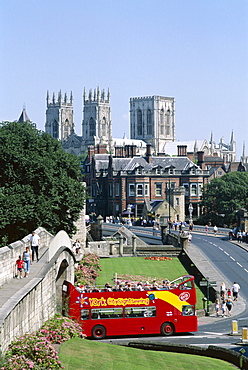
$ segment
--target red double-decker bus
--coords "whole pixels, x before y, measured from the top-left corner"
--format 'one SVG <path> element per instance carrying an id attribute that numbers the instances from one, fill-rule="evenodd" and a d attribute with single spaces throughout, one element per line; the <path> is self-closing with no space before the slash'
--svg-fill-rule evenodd
<path id="1" fill-rule="evenodd" d="M 181 332 L 194 332 L 198 330 L 197 318 L 195 313 L 196 293 L 193 276 L 183 276 L 169 283 L 168 289 L 155 290 L 133 291 L 116 291 L 82 292 L 70 283 L 65 280 L 63 284 L 63 292 L 64 310 L 67 315 L 81 324 L 84 334 L 88 337 L 92 337 L 96 339 L 102 339 L 108 336 L 120 336 L 148 334 L 160 334 L 167 336 Z"/>

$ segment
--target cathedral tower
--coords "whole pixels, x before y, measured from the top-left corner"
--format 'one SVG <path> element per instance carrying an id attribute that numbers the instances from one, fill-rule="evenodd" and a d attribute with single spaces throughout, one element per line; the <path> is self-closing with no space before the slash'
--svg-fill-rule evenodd
<path id="1" fill-rule="evenodd" d="M 169 141 L 175 141 L 175 99 L 159 96 L 150 96 L 146 97 L 130 98 L 130 135 L 131 139 L 136 139 L 143 140 L 148 143 L 151 144 L 156 154 L 163 151 L 165 143 Z"/>
<path id="2" fill-rule="evenodd" d="M 99 87 L 94 90 L 94 94 L 91 89 L 86 97 L 86 92 L 85 88 L 83 97 L 84 103 L 83 115 L 82 130 L 82 135 L 85 149 L 86 151 L 89 145 L 107 144 L 107 148 L 108 152 L 113 152 L 112 143 L 112 127 L 110 105 L 110 93 L 109 88 L 106 96 L 104 90 L 100 91 Z"/>
<path id="3" fill-rule="evenodd" d="M 56 101 L 55 97 L 55 93 L 53 93 L 52 101 L 50 103 L 49 92 L 47 92 L 47 106 L 46 115 L 45 132 L 49 134 L 56 139 L 61 141 L 67 139 L 74 131 L 73 105 L 73 97 L 71 91 L 70 99 L 68 99 L 66 92 L 63 100 L 61 90 L 58 94 L 58 100 Z"/>

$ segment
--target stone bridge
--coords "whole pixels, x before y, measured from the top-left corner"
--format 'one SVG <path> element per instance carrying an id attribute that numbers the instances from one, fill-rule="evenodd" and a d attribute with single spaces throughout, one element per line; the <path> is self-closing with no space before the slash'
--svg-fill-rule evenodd
<path id="1" fill-rule="evenodd" d="M 30 246 L 29 236 L 0 249 L 0 352 L 5 353 L 10 342 L 20 335 L 37 331 L 45 321 L 54 316 L 55 312 L 61 312 L 62 308 L 62 284 L 64 280 L 74 283 L 74 270 L 75 258 L 71 249 L 71 240 L 65 231 L 60 231 L 55 237 L 42 228 L 35 230 L 40 238 L 40 242 L 39 253 L 40 257 L 39 262 L 33 262 L 30 269 L 29 277 L 24 279 L 16 279 L 16 270 L 15 263 L 19 255 L 22 255 L 26 246 Z"/>

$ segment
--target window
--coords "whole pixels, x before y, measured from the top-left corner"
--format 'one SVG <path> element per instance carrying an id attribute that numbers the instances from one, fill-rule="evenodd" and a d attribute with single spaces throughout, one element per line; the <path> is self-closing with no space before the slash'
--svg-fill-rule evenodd
<path id="1" fill-rule="evenodd" d="M 133 184 L 129 184 L 129 196 L 135 196 L 135 185 Z"/>
<path id="2" fill-rule="evenodd" d="M 116 204 L 115 207 L 116 213 L 118 213 L 120 208 L 119 209 L 119 204 Z"/>
<path id="3" fill-rule="evenodd" d="M 159 166 L 156 170 L 156 174 L 160 175 L 161 173 L 161 168 Z"/>
<path id="4" fill-rule="evenodd" d="M 142 136 L 143 132 L 142 127 L 142 114 L 141 110 L 138 110 L 137 115 L 137 134 L 138 136 Z"/>
<path id="5" fill-rule="evenodd" d="M 186 306 L 182 306 L 182 315 L 185 316 L 193 316 L 194 314 L 194 306 L 192 305 L 184 305 Z"/>
<path id="6" fill-rule="evenodd" d="M 200 182 L 198 185 L 198 193 L 200 197 L 202 194 L 202 188 L 203 186 Z"/>
<path id="7" fill-rule="evenodd" d="M 136 187 L 137 192 L 137 196 L 143 196 L 143 184 L 137 184 L 137 189 Z"/>
<path id="8" fill-rule="evenodd" d="M 191 188 L 190 195 L 192 196 L 196 196 L 197 194 L 197 184 L 191 184 Z"/>
<path id="9" fill-rule="evenodd" d="M 119 183 L 115 183 L 115 196 L 118 197 L 119 195 L 120 185 L 119 187 L 120 184 Z"/>
<path id="10" fill-rule="evenodd" d="M 135 318 L 140 317 L 145 318 L 152 317 L 156 317 L 156 307 L 154 306 L 150 306 L 146 307 L 126 307 L 124 311 L 124 314 L 125 318 Z"/>
<path id="11" fill-rule="evenodd" d="M 176 197 L 176 206 L 179 206 L 179 199 L 180 198 Z"/>
<path id="12" fill-rule="evenodd" d="M 94 184 L 92 184 L 92 197 L 95 197 L 96 195 L 96 185 Z"/>
<path id="13" fill-rule="evenodd" d="M 152 135 L 152 118 L 151 111 L 149 108 L 147 111 L 147 135 Z"/>
<path id="14" fill-rule="evenodd" d="M 106 127 L 106 119 L 107 118 L 103 117 L 102 122 L 102 136 L 106 136 L 106 130 L 107 132 Z"/>
<path id="15" fill-rule="evenodd" d="M 122 308 L 106 308 L 102 309 L 92 309 L 91 312 L 91 318 L 94 319 L 113 319 L 122 318 Z"/>
<path id="16" fill-rule="evenodd" d="M 54 120 L 52 126 L 52 136 L 56 139 L 60 138 L 59 137 L 59 133 L 58 130 L 59 132 L 58 128 L 58 124 L 56 120 Z"/>
<path id="17" fill-rule="evenodd" d="M 173 174 L 174 172 L 174 168 L 170 168 L 169 170 L 169 174 Z"/>
<path id="18" fill-rule="evenodd" d="M 88 320 L 89 318 L 89 310 L 85 309 L 82 309 L 81 312 L 81 320 Z"/>
<path id="19" fill-rule="evenodd" d="M 64 133 L 63 137 L 66 138 L 70 135 L 69 128 L 69 123 L 68 119 L 65 120 L 64 129 Z"/>
<path id="20" fill-rule="evenodd" d="M 96 131 L 95 122 L 93 118 L 91 116 L 89 123 L 89 135 L 92 137 L 96 135 Z"/>
<path id="21" fill-rule="evenodd" d="M 137 174 L 140 174 L 141 176 L 142 172 L 142 167 L 138 167 L 137 172 Z"/>
<path id="22" fill-rule="evenodd" d="M 149 184 L 145 184 L 144 187 L 144 194 L 145 196 L 149 196 Z"/>
<path id="23" fill-rule="evenodd" d="M 162 184 L 160 183 L 156 183 L 155 195 L 158 196 L 162 196 Z"/>
<path id="24" fill-rule="evenodd" d="M 164 111 L 165 110 L 161 109 L 160 114 L 160 134 L 163 135 L 164 135 L 165 131 L 164 133 Z"/>
<path id="25" fill-rule="evenodd" d="M 112 197 L 113 195 L 113 185 L 111 184 L 109 184 L 109 196 Z"/>
<path id="26" fill-rule="evenodd" d="M 184 183 L 183 185 L 185 189 L 185 195 L 188 196 L 189 194 L 189 184 L 188 183 Z"/>

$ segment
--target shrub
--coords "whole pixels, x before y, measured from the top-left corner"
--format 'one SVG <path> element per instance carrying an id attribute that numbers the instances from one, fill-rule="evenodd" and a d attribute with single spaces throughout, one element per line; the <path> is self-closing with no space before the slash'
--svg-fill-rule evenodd
<path id="1" fill-rule="evenodd" d="M 99 264 L 100 259 L 96 254 L 92 254 L 88 253 L 82 259 L 79 263 L 77 268 L 75 270 L 75 278 L 78 284 L 83 285 L 89 285 L 94 284 L 94 283 L 96 279 L 99 275 L 97 271 L 101 270 L 100 262 Z"/>

